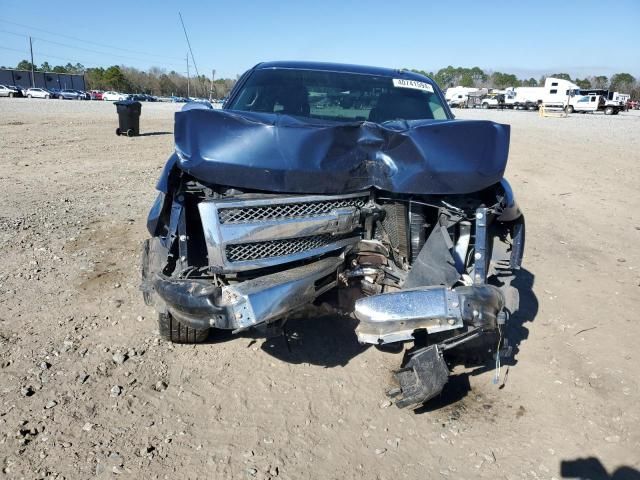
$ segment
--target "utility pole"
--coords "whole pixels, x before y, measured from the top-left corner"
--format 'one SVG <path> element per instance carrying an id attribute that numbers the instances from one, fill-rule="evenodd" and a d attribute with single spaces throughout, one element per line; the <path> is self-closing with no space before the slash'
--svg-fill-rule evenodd
<path id="1" fill-rule="evenodd" d="M 209 101 L 212 101 L 213 99 L 214 85 L 214 79 L 216 71 L 215 69 L 212 70 L 211 83 L 210 88 Z"/>
<path id="2" fill-rule="evenodd" d="M 32 47 L 32 39 L 33 38 L 29 37 L 30 48 L 31 60 L 31 88 L 35 88 L 34 68 L 33 48 Z"/>
<path id="3" fill-rule="evenodd" d="M 187 97 L 190 97 L 190 82 L 189 63 L 189 54 L 187 53 L 186 61 L 187 63 L 187 82 L 188 80 L 187 89 Z"/>

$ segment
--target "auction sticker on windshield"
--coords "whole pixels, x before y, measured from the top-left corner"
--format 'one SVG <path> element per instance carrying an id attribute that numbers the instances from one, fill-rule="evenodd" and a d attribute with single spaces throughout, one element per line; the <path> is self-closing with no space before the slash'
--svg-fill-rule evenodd
<path id="1" fill-rule="evenodd" d="M 415 89 L 420 90 L 426 91 L 434 93 L 433 86 L 427 83 L 412 80 L 400 79 L 393 79 L 393 83 L 394 87 Z"/>

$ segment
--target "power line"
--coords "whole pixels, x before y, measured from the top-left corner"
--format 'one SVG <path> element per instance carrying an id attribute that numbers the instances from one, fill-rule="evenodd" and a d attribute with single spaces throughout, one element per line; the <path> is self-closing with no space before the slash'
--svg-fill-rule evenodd
<path id="1" fill-rule="evenodd" d="M 197 75 L 200 80 L 201 85 L 204 90 L 204 84 L 203 80 L 200 76 L 194 56 L 192 50 L 185 26 L 180 12 L 178 12 L 179 16 L 182 26 L 187 42 L 189 50 L 190 51 L 194 66 Z"/>
<path id="2" fill-rule="evenodd" d="M 0 18 L 0 22 L 10 24 L 31 30 L 35 30 L 52 35 L 66 38 L 83 43 L 91 44 L 102 47 L 141 55 L 158 57 L 166 59 L 177 60 L 181 60 L 180 58 L 174 57 L 167 57 L 163 55 L 154 54 L 147 52 L 138 51 L 134 50 L 101 43 L 83 39 L 76 37 L 54 32 L 36 27 L 31 26 L 7 20 Z"/>
<path id="3" fill-rule="evenodd" d="M 38 52 L 41 58 L 45 58 L 45 61 L 50 58 L 54 58 L 59 60 L 66 61 L 70 63 L 75 62 L 79 63 L 86 67 L 97 66 L 101 66 L 93 62 L 86 62 L 80 59 L 71 59 L 67 57 L 61 57 L 56 55 L 43 52 Z M 0 49 L 18 52 L 24 54 L 27 56 L 29 55 L 29 51 L 26 50 L 0 46 Z"/>
<path id="4" fill-rule="evenodd" d="M 39 37 L 31 37 L 35 40 L 38 40 L 43 42 L 74 49 L 102 55 L 109 57 L 117 57 L 131 60 L 140 61 L 144 61 L 149 59 L 144 59 L 137 57 L 126 56 L 124 55 L 101 51 L 96 50 L 55 41 L 49 40 Z M 4 33 L 16 36 L 28 38 L 30 36 L 6 30 L 0 29 L 0 33 Z M 181 66 L 181 64 L 171 63 L 166 63 L 165 61 L 164 65 L 177 66 Z"/>

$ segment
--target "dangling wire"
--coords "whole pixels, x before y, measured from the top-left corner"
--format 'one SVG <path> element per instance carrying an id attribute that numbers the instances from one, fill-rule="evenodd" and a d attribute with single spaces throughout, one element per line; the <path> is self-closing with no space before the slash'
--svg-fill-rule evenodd
<path id="1" fill-rule="evenodd" d="M 503 337 L 502 334 L 502 329 L 498 323 L 499 338 L 497 346 L 495 364 L 495 371 L 493 380 L 493 384 L 498 384 L 500 379 L 501 360 L 500 359 L 500 349 L 502 342 Z"/>

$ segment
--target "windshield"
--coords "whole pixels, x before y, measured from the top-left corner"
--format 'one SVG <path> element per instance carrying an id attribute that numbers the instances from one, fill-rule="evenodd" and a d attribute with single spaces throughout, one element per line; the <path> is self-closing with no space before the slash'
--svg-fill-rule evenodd
<path id="1" fill-rule="evenodd" d="M 323 120 L 344 121 L 370 121 L 380 123 L 391 120 L 436 119 L 448 119 L 447 114 L 439 98 L 431 84 L 410 80 L 380 76 L 340 72 L 288 69 L 267 69 L 253 72 L 228 108 L 232 110 L 286 114 Z"/>

